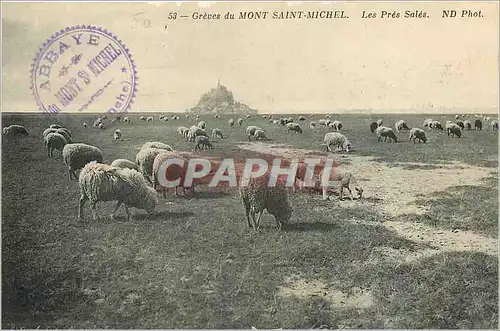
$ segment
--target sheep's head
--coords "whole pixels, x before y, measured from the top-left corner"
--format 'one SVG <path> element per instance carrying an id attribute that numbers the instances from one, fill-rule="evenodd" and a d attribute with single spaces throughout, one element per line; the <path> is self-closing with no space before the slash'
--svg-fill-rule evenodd
<path id="1" fill-rule="evenodd" d="M 146 187 L 147 191 L 145 196 L 144 198 L 140 200 L 140 209 L 142 209 L 146 210 L 146 212 L 150 214 L 154 212 L 157 204 L 158 204 L 157 192 L 151 187 Z"/>
<path id="2" fill-rule="evenodd" d="M 358 195 L 358 198 L 361 199 L 363 194 L 363 189 L 360 187 L 355 187 L 355 189 Z"/>
<path id="3" fill-rule="evenodd" d="M 3 130 L 3 134 L 7 134 L 8 132 L 8 127 L 4 127 Z"/>
<path id="4" fill-rule="evenodd" d="M 352 146 L 350 142 L 348 141 L 346 141 L 345 143 L 344 141 L 343 148 L 346 152 L 350 152 L 352 150 Z"/>

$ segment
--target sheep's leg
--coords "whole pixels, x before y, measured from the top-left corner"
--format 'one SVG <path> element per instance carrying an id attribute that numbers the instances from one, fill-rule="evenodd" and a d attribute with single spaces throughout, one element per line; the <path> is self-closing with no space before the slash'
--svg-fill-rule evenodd
<path id="1" fill-rule="evenodd" d="M 247 220 L 247 224 L 249 228 L 253 225 L 250 220 L 250 207 L 249 203 L 245 202 L 244 201 L 243 205 L 245 209 L 246 218 Z"/>
<path id="2" fill-rule="evenodd" d="M 125 203 L 124 205 L 127 217 L 126 215 L 126 218 L 127 222 L 131 221 L 130 220 L 131 214 L 130 216 L 130 211 L 127 205 Z"/>
<path id="3" fill-rule="evenodd" d="M 96 203 L 98 202 L 94 201 L 91 201 L 90 203 L 91 211 L 92 209 L 93 220 L 96 221 L 98 220 L 97 212 L 96 207 Z"/>
<path id="4" fill-rule="evenodd" d="M 115 219 L 115 215 L 120 206 L 121 206 L 122 202 L 120 201 L 118 201 L 112 213 L 111 214 L 111 219 L 115 220 L 113 219 Z"/>
<path id="5" fill-rule="evenodd" d="M 339 191 L 339 200 L 343 200 L 343 192 L 344 188 L 341 184 Z"/>
<path id="6" fill-rule="evenodd" d="M 350 197 L 350 198 L 352 202 L 353 198 L 352 192 L 350 188 L 351 187 L 347 187 Z"/>
<path id="7" fill-rule="evenodd" d="M 78 214 L 78 218 L 81 219 L 83 218 L 83 209 L 84 205 L 87 200 L 87 196 L 83 194 L 80 196 L 79 203 Z"/>
<path id="8" fill-rule="evenodd" d="M 75 170 L 73 170 L 72 173 L 74 177 L 74 178 L 78 180 L 78 176 L 76 174 Z"/>
<path id="9" fill-rule="evenodd" d="M 70 167 L 68 168 L 69 176 L 70 180 L 72 180 L 72 175 L 73 173 Z"/>
<path id="10" fill-rule="evenodd" d="M 280 230 L 282 229 L 282 224 L 275 215 L 274 217 L 277 225 L 277 229 Z"/>
<path id="11" fill-rule="evenodd" d="M 253 209 L 250 212 L 250 214 L 252 222 L 253 229 L 256 230 L 256 228 L 255 213 Z"/>
<path id="12" fill-rule="evenodd" d="M 322 191 L 323 200 L 328 200 L 327 188 L 325 186 L 324 188 L 323 186 Z"/>
<path id="13" fill-rule="evenodd" d="M 263 210 L 259 211 L 257 215 L 256 226 L 257 230 L 258 230 L 260 226 L 260 222 L 263 214 Z"/>

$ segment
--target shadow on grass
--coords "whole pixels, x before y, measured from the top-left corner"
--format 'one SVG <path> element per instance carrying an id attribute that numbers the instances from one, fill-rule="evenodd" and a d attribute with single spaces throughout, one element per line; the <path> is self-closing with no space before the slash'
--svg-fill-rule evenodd
<path id="1" fill-rule="evenodd" d="M 195 213 L 190 211 L 176 212 L 168 211 L 158 211 L 153 214 L 149 214 L 145 213 L 135 214 L 133 217 L 134 220 L 141 221 L 156 221 L 158 220 L 163 221 L 163 220 L 167 221 L 171 219 L 181 219 L 190 217 L 194 215 L 195 215 Z M 125 219 L 125 216 L 123 216 L 123 219 Z"/>
<path id="2" fill-rule="evenodd" d="M 340 225 L 333 223 L 326 223 L 320 222 L 308 223 L 296 222 L 293 222 L 283 225 L 282 231 L 288 232 L 303 231 L 314 231 L 327 232 L 340 229 Z"/>

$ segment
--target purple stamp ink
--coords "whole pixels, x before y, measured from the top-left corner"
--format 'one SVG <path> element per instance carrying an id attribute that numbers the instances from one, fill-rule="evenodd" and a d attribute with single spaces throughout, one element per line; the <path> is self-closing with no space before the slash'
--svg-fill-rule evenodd
<path id="1" fill-rule="evenodd" d="M 116 113 L 128 111 L 134 101 L 137 90 L 137 74 L 136 67 L 129 50 L 122 42 L 108 30 L 89 25 L 83 25 L 66 28 L 54 34 L 43 44 L 34 60 L 31 70 L 31 88 L 39 109 L 48 113 L 92 111 Z"/>

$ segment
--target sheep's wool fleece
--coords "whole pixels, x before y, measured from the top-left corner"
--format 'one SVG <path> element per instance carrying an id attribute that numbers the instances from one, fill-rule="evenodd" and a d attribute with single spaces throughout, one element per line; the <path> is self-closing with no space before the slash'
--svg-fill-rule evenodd
<path id="1" fill-rule="evenodd" d="M 81 143 L 66 144 L 63 150 L 63 157 L 64 163 L 68 166 L 73 170 L 76 170 L 84 167 L 88 162 L 95 161 L 99 163 L 103 163 L 103 155 L 100 149 L 94 146 L 89 145 Z"/>
<path id="2" fill-rule="evenodd" d="M 164 149 L 170 151 L 172 151 L 173 150 L 171 146 L 163 143 L 161 142 L 147 142 L 142 145 L 141 149 L 149 148 L 153 148 Z"/>
<path id="3" fill-rule="evenodd" d="M 253 212 L 257 212 L 261 210 L 267 209 L 269 213 L 280 219 L 290 213 L 291 213 L 291 205 L 289 201 L 284 181 L 279 179 L 276 185 L 271 187 L 268 186 L 269 178 L 269 173 L 263 176 L 255 178 L 250 178 L 247 186 L 240 186 L 240 195 L 243 201 L 249 203 Z"/>
<path id="4" fill-rule="evenodd" d="M 129 160 L 125 159 L 116 159 L 109 165 L 113 167 L 123 168 L 127 168 L 131 169 L 138 170 L 138 165 L 135 163 Z"/>
<path id="5" fill-rule="evenodd" d="M 138 164 L 140 172 L 145 176 L 151 176 L 152 174 L 152 169 L 155 157 L 159 154 L 168 151 L 164 149 L 152 148 L 145 148 L 140 150 L 136 156 L 136 163 Z"/>
<path id="6" fill-rule="evenodd" d="M 156 192 L 148 186 L 145 180 L 140 173 L 132 169 L 113 167 L 103 164 L 88 163 L 79 174 L 79 184 L 81 193 L 89 198 L 90 202 L 105 201 L 120 201 L 128 205 L 144 210 L 148 202 L 155 205 L 157 204 Z"/>
<path id="7" fill-rule="evenodd" d="M 54 148 L 59 150 L 63 150 L 63 149 L 67 143 L 67 141 L 65 137 L 59 133 L 56 133 L 52 132 L 54 133 L 49 133 L 45 138 L 46 143 L 47 147 L 49 147 Z"/>

